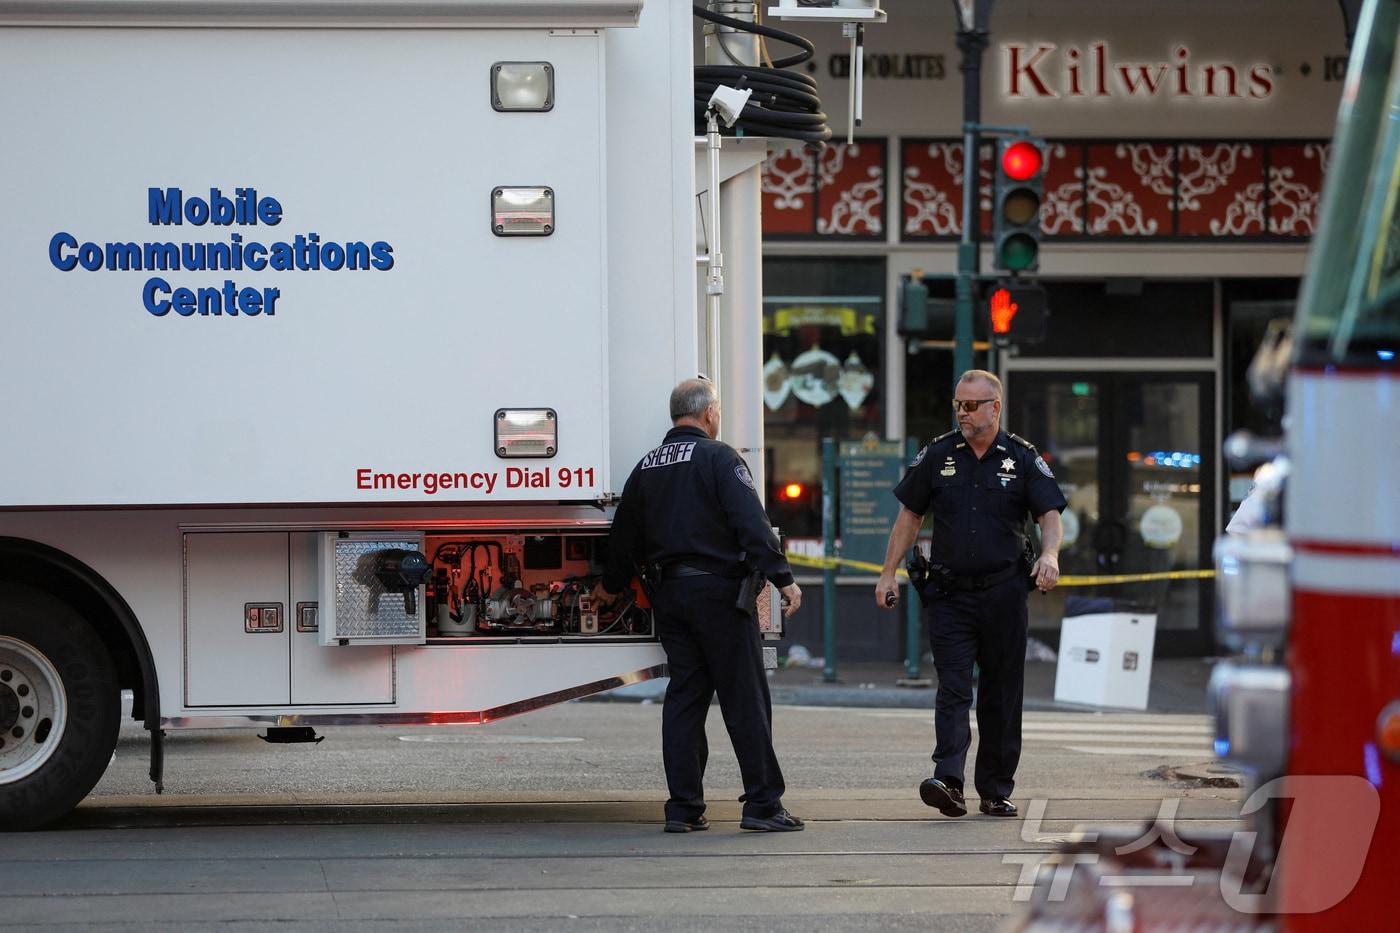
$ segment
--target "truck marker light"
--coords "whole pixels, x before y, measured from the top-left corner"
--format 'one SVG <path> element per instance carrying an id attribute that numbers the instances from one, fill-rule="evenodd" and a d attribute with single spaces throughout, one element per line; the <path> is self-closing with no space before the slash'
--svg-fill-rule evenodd
<path id="1" fill-rule="evenodd" d="M 552 110 L 554 99 L 553 66 L 547 62 L 496 62 L 491 69 L 491 100 L 493 108 L 499 112 L 544 112 Z"/>
<path id="2" fill-rule="evenodd" d="M 533 409 L 497 409 L 494 420 L 494 450 L 499 458 L 552 458 L 558 450 L 557 416 L 555 410 L 548 408 Z"/>
<path id="3" fill-rule="evenodd" d="M 551 187 L 540 186 L 527 187 L 498 187 L 492 190 L 492 229 L 495 235 L 503 237 L 520 236 L 549 236 L 554 230 L 554 193 Z"/>

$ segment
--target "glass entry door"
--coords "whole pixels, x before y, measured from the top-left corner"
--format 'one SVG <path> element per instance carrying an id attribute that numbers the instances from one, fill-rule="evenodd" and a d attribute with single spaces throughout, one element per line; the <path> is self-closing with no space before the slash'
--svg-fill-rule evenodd
<path id="1" fill-rule="evenodd" d="M 1208 372 L 1011 372 L 1007 387 L 1009 405 L 1005 428 L 1034 442 L 1052 467 L 1069 504 L 1064 515 L 1065 541 L 1060 560 L 1062 575 L 1136 574 L 1199 569 L 1208 566 L 1214 534 L 1215 473 L 1214 376 Z M 1058 588 L 1048 596 L 1031 596 L 1031 633 L 1055 647 L 1063 616 L 1126 608 L 1157 612 L 1158 652 L 1176 654 L 1207 654 L 1212 650 L 1211 615 L 1213 597 L 1209 581 L 1163 579 L 1135 583 Z"/>

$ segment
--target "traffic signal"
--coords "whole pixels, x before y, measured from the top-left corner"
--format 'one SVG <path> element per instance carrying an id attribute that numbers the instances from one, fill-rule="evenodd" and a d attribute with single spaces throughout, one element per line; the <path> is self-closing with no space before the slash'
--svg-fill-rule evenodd
<path id="1" fill-rule="evenodd" d="M 899 301 L 899 312 L 897 332 L 902 336 L 923 336 L 929 331 L 929 290 L 919 277 L 906 277 L 900 282 Z"/>
<path id="2" fill-rule="evenodd" d="M 1044 189 L 1045 149 L 1043 140 L 1020 137 L 999 139 L 996 148 L 993 219 L 993 267 L 999 270 L 1016 273 L 1037 270 L 1041 235 L 1040 215 Z"/>
<path id="3" fill-rule="evenodd" d="M 919 269 L 910 275 L 901 277 L 898 294 L 897 332 L 901 337 L 943 339 L 953 336 L 955 309 L 952 299 L 941 297 L 930 297 L 931 292 L 951 293 L 953 280 L 951 276 L 924 276 Z"/>
<path id="4" fill-rule="evenodd" d="M 1049 311 L 1045 290 L 1041 285 L 1013 282 L 1003 282 L 996 285 L 990 292 L 987 302 L 990 336 L 997 347 L 1006 347 L 1012 344 L 1032 343 L 1044 339 Z"/>

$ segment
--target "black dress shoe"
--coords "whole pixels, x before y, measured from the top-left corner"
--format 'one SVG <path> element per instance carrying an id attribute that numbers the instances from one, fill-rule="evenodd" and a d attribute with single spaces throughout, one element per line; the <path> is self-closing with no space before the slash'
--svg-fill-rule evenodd
<path id="1" fill-rule="evenodd" d="M 682 820 L 667 819 L 663 830 L 668 833 L 685 833 L 708 830 L 709 822 L 703 814 L 693 818 Z"/>
<path id="2" fill-rule="evenodd" d="M 784 832 L 801 831 L 805 828 L 802 820 L 792 815 L 786 809 L 781 809 L 768 817 L 745 816 L 741 818 L 740 829 L 747 830 L 769 832 Z"/>
<path id="3" fill-rule="evenodd" d="M 937 778 L 929 778 L 922 782 L 919 789 L 920 797 L 925 804 L 936 809 L 946 817 L 961 817 L 967 813 L 964 795 L 962 789 Z"/>
<path id="4" fill-rule="evenodd" d="M 979 808 L 982 814 L 1000 817 L 1016 817 L 1018 812 L 1016 806 L 1006 797 L 991 799 L 982 799 Z"/>

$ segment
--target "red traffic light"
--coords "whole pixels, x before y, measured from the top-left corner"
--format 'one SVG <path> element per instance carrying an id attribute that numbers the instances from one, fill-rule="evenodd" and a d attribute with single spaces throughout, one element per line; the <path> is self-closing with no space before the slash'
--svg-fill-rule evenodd
<path id="1" fill-rule="evenodd" d="M 1034 177 L 1041 172 L 1043 165 L 1043 157 L 1039 148 L 1031 142 L 1019 141 L 1005 147 L 1002 153 L 1002 171 L 1009 178 L 1016 181 L 1024 181 Z"/>
<path id="2" fill-rule="evenodd" d="M 790 501 L 798 499 L 802 497 L 805 491 L 803 484 L 796 482 L 791 482 L 784 485 L 780 491 L 780 497 L 786 500 Z"/>

